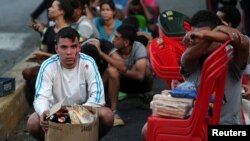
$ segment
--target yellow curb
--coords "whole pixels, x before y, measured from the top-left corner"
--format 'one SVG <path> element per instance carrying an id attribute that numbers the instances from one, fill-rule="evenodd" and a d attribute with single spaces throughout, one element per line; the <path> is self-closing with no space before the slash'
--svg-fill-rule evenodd
<path id="1" fill-rule="evenodd" d="M 6 140 L 4 139 L 8 138 L 9 134 L 17 125 L 25 115 L 27 113 L 29 106 L 26 99 L 25 95 L 26 87 L 24 83 L 19 86 L 19 87 L 15 92 L 6 96 L 0 98 L 0 140 Z"/>
<path id="2" fill-rule="evenodd" d="M 26 59 L 30 57 L 32 53 L 27 57 L 2 76 L 0 77 L 11 77 L 15 78 L 16 90 L 12 93 L 8 95 L 1 97 L 0 98 L 0 141 L 8 139 L 9 135 L 18 124 L 24 117 L 27 113 L 29 108 L 30 108 L 27 101 L 25 96 L 26 90 L 25 80 L 23 79 L 22 74 L 22 69 L 37 65 L 38 64 L 34 63 L 26 62 Z"/>

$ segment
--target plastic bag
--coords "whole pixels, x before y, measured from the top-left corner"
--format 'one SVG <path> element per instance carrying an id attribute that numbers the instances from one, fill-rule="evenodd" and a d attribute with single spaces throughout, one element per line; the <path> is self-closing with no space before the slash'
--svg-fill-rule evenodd
<path id="1" fill-rule="evenodd" d="M 197 95 L 197 85 L 198 87 L 197 83 L 193 82 L 185 81 L 187 82 L 182 83 L 172 90 L 170 93 L 171 96 L 176 97 L 188 98 L 195 99 Z"/>

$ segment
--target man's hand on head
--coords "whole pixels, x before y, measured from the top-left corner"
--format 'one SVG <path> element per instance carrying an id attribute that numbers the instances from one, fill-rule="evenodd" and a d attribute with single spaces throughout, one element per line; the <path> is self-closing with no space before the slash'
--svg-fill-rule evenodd
<path id="1" fill-rule="evenodd" d="M 88 43 L 94 45 L 96 48 L 99 54 L 102 52 L 101 47 L 100 41 L 98 40 L 92 40 Z"/>
<path id="2" fill-rule="evenodd" d="M 187 47 L 192 46 L 198 43 L 200 39 L 202 39 L 204 35 L 203 32 L 199 31 L 189 31 L 191 32 L 187 32 L 183 39 L 183 44 Z"/>

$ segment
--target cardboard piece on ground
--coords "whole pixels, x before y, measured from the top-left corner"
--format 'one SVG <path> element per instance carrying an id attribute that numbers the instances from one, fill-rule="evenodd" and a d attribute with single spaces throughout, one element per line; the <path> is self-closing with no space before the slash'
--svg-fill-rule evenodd
<path id="1" fill-rule="evenodd" d="M 61 124 L 53 122 L 49 122 L 49 128 L 47 133 L 46 134 L 46 141 L 98 141 L 99 123 L 97 108 L 93 107 L 89 107 L 81 105 L 79 105 L 86 108 L 92 112 L 93 114 L 94 112 L 94 120 L 92 123 L 82 124 Z M 58 102 L 60 103 L 55 104 L 51 110 L 50 115 L 51 115 L 56 112 L 63 107 L 62 103 L 64 102 L 62 101 Z M 75 106 L 80 106 L 78 105 L 77 105 Z"/>

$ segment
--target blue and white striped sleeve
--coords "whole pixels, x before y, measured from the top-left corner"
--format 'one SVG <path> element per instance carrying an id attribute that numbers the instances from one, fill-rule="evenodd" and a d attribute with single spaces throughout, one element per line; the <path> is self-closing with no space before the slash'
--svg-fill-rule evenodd
<path id="1" fill-rule="evenodd" d="M 98 68 L 95 62 L 91 57 L 87 56 L 85 56 L 84 59 L 88 67 L 84 69 L 85 77 L 87 84 L 88 88 L 87 89 L 88 97 L 87 102 L 83 105 L 86 105 L 98 107 L 103 106 L 105 103 L 104 89 L 102 79 L 98 70 Z"/>

